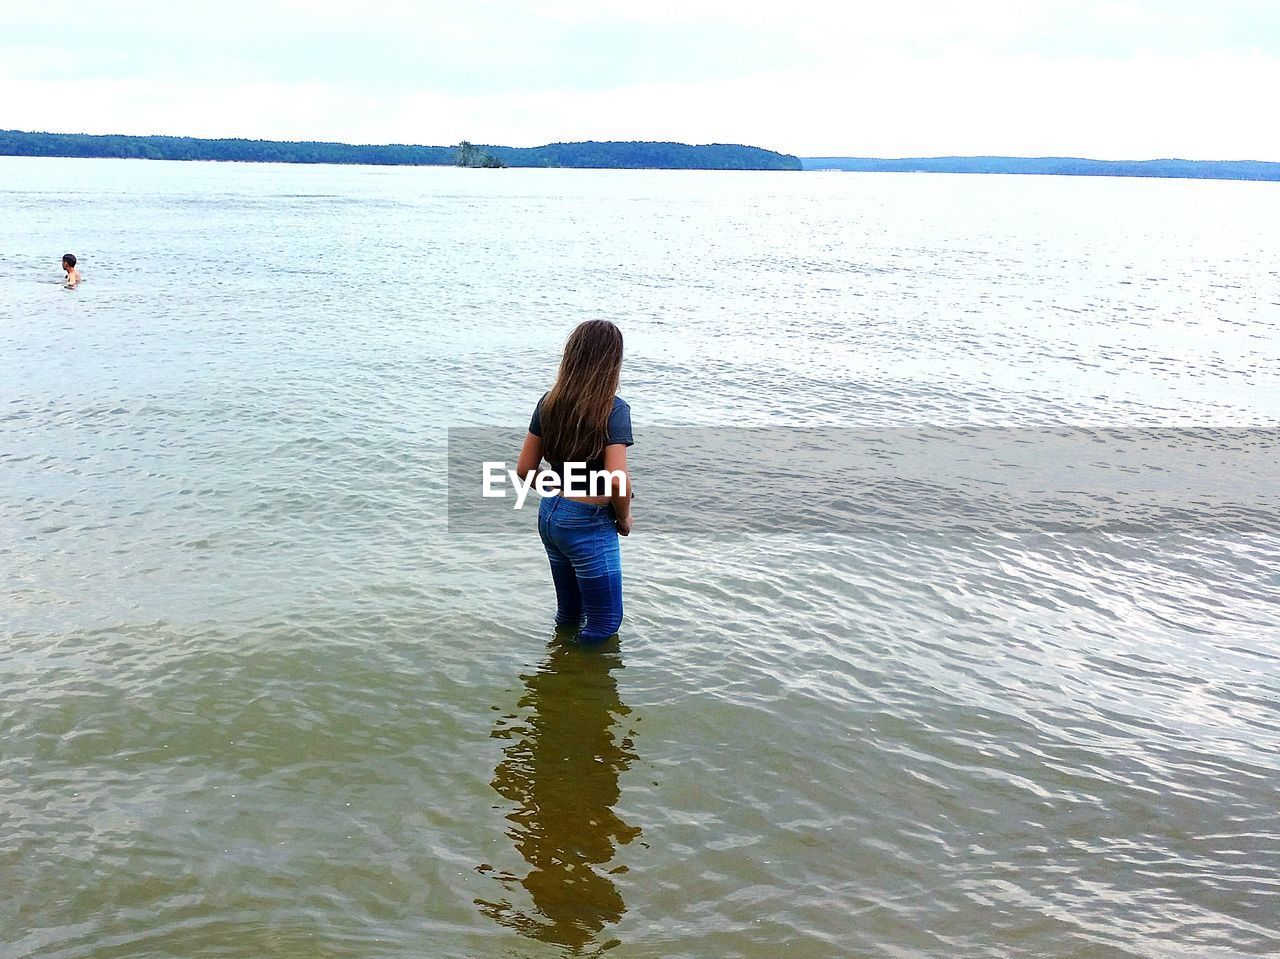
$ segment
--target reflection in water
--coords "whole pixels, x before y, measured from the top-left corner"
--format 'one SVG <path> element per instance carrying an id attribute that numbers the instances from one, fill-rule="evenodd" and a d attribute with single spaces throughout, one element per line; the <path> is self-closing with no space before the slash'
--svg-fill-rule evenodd
<path id="1" fill-rule="evenodd" d="M 619 921 L 626 907 L 609 874 L 623 871 L 624 866 L 607 872 L 600 868 L 612 860 L 616 847 L 633 841 L 642 831 L 619 820 L 612 808 L 619 798 L 619 774 L 636 758 L 630 738 L 615 736 L 614 723 L 631 711 L 621 703 L 612 670 L 622 666 L 616 638 L 596 646 L 579 646 L 558 635 L 549 648 L 547 660 L 523 680 L 527 689 L 519 704 L 526 718 L 499 721 L 492 737 L 509 740 L 491 783 L 498 793 L 517 807 L 507 817 L 512 826 L 506 832 L 531 869 L 523 879 L 507 873 L 494 874 L 511 890 L 518 883 L 532 896 L 534 915 L 506 902 L 476 901 L 486 915 L 532 938 L 582 951 L 606 925 Z M 484 864 L 478 871 L 489 874 L 493 867 Z"/>

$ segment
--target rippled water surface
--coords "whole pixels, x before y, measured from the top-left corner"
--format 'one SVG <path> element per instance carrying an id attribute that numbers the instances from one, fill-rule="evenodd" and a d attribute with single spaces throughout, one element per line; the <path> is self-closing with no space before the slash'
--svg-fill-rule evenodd
<path id="1" fill-rule="evenodd" d="M 747 426 L 936 430 L 938 445 L 969 429 L 1254 427 L 1264 439 L 1280 417 L 1280 192 L 1273 184 L 962 176 L 341 168 L 2 158 L 0 182 L 0 955 L 8 957 L 544 957 L 839 957 L 1251 956 L 1280 951 L 1280 527 L 1257 503 L 1219 516 L 1069 525 L 971 521 L 946 498 L 915 497 L 920 526 L 876 524 L 877 489 L 849 491 L 851 507 L 798 531 L 736 522 L 771 505 L 762 491 L 706 483 L 704 523 L 687 535 L 646 520 L 643 490 L 668 467 L 645 437 L 682 424 L 723 436 L 727 467 Z M 524 425 L 575 322 L 612 316 L 628 337 L 623 384 L 638 434 L 636 532 L 624 545 L 627 616 L 618 642 L 584 651 L 552 636 L 550 581 L 534 530 L 479 535 L 446 527 L 446 430 Z M 80 255 L 84 286 L 64 291 L 56 261 L 68 249 Z"/>

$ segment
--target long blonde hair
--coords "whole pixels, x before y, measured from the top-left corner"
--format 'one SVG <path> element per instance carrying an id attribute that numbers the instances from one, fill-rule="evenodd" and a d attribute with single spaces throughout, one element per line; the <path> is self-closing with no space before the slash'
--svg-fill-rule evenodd
<path id="1" fill-rule="evenodd" d="M 541 413 L 542 431 L 548 462 L 582 462 L 600 457 L 606 444 L 608 423 L 618 386 L 623 352 L 623 337 L 617 326 L 608 320 L 599 319 L 582 322 L 571 334 L 566 342 L 556 381 L 543 402 Z"/>

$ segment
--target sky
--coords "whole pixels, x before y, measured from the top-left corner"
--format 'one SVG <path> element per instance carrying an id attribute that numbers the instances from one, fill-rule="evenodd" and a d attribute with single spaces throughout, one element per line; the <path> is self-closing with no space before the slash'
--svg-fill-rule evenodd
<path id="1" fill-rule="evenodd" d="M 462 140 L 516 146 L 592 138 L 748 143 L 803 156 L 1063 155 L 1105 158 L 1280 159 L 1280 124 L 1273 118 L 1280 85 L 1280 0 L 811 0 L 475 0 L 222 0 L 206 2 L 0 0 L 0 129 L 441 144 Z"/>

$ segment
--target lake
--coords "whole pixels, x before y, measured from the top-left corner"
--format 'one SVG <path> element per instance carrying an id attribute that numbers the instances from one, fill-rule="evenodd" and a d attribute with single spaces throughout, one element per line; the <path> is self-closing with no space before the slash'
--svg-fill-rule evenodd
<path id="1" fill-rule="evenodd" d="M 1280 189 L 1270 183 L 957 175 L 391 168 L 0 158 L 0 955 L 57 959 L 158 956 L 285 957 L 909 957 L 1250 956 L 1280 951 L 1280 539 L 1275 474 L 1280 375 Z M 627 336 L 621 388 L 635 419 L 636 531 L 623 544 L 626 616 L 618 641 L 588 651 L 552 639 L 553 591 L 531 513 L 470 529 L 448 463 L 458 436 L 510 459 L 574 324 L 603 315 Z M 58 258 L 75 251 L 86 282 L 63 290 Z"/>

